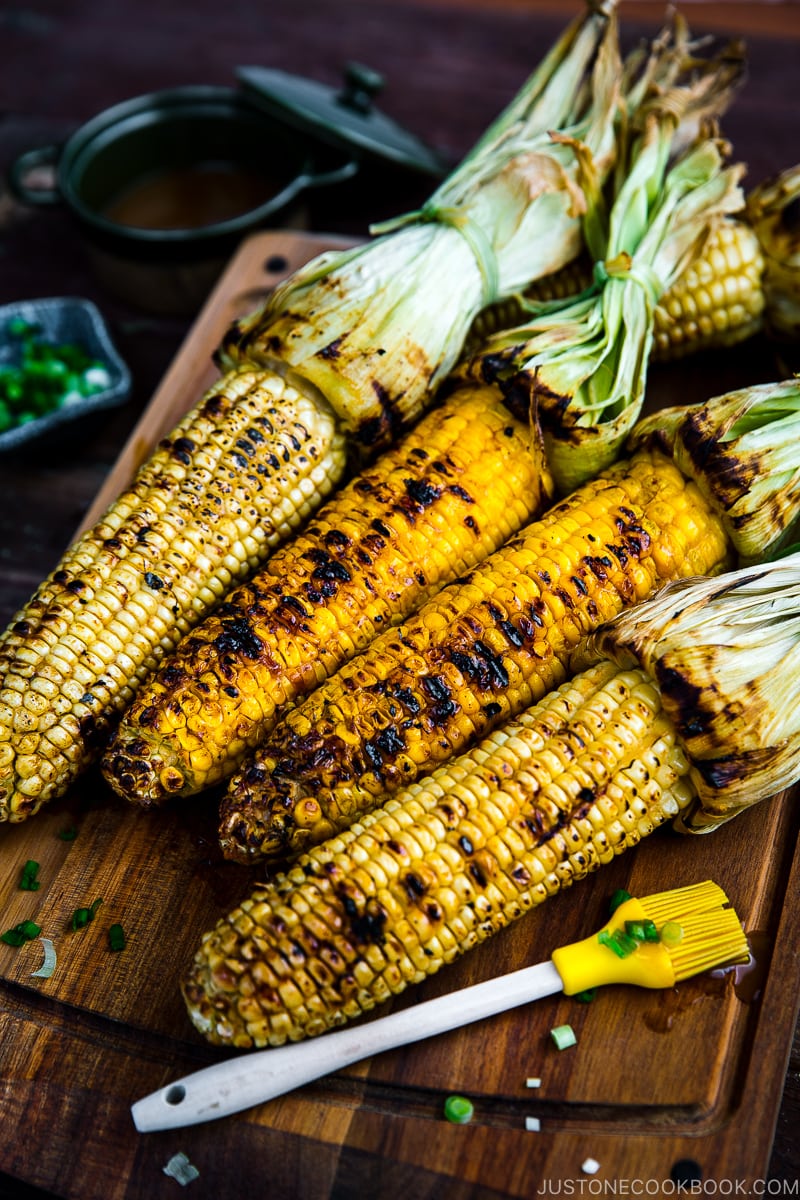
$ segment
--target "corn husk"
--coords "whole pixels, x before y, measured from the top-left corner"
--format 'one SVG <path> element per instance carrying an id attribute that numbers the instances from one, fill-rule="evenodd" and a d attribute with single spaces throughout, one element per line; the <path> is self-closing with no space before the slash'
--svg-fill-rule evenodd
<path id="1" fill-rule="evenodd" d="M 272 294 L 263 309 L 236 323 L 223 342 L 219 356 L 223 367 L 250 360 L 293 372 L 324 395 L 355 440 L 371 452 L 393 439 L 403 426 L 414 420 L 457 358 L 475 313 L 491 299 L 519 287 L 528 274 L 546 273 L 578 254 L 585 201 L 576 183 L 573 156 L 567 148 L 550 140 L 550 129 L 567 129 L 590 145 L 600 174 L 609 172 L 615 157 L 621 69 L 614 4 L 590 4 L 583 16 L 572 23 L 504 112 L 421 210 L 374 229 L 374 239 L 347 251 L 324 253 L 296 272 Z"/>
<path id="2" fill-rule="evenodd" d="M 624 174 L 618 171 L 612 208 L 606 217 L 590 161 L 576 148 L 583 188 L 592 197 L 584 224 L 585 243 L 595 264 L 595 282 L 578 297 L 531 307 L 534 314 L 527 323 L 494 335 L 466 368 L 466 373 L 500 382 L 519 416 L 533 408 L 543 430 L 548 457 L 558 489 L 565 494 L 609 465 L 617 456 L 640 411 L 644 395 L 647 367 L 654 336 L 654 312 L 659 300 L 701 250 L 721 216 L 741 209 L 745 200 L 738 184 L 744 168 L 723 166 L 725 147 L 716 136 L 706 136 L 671 162 L 674 139 L 687 112 L 706 109 L 710 80 L 704 77 L 702 89 L 693 81 L 660 94 L 644 114 L 642 132 L 633 138 Z"/>
<path id="3" fill-rule="evenodd" d="M 754 188 L 747 198 L 746 215 L 758 237 L 765 259 L 765 267 L 763 284 L 766 304 L 765 325 L 767 332 L 777 340 L 796 341 L 800 336 L 800 166 L 795 166 Z"/>
<path id="4" fill-rule="evenodd" d="M 690 776 L 697 798 L 676 817 L 676 828 L 687 833 L 708 833 L 747 808 L 800 781 L 800 552 L 764 566 L 751 566 L 714 579 L 691 579 L 669 584 L 651 599 L 626 611 L 592 637 L 580 664 L 606 657 L 623 666 L 640 665 L 659 686 L 664 708 L 674 722 L 691 765 Z"/>
<path id="5" fill-rule="evenodd" d="M 653 443 L 672 456 L 684 475 L 694 480 L 721 513 L 725 526 L 742 564 L 766 560 L 797 539 L 800 498 L 800 458 L 796 449 L 800 440 L 800 378 L 734 391 L 696 406 L 663 409 L 639 421 L 627 443 L 630 450 Z"/>

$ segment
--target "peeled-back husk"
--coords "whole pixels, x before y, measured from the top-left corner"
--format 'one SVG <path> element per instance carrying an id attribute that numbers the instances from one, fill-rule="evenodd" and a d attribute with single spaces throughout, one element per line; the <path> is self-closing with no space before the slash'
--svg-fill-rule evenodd
<path id="1" fill-rule="evenodd" d="M 635 664 L 647 671 L 661 691 L 663 707 L 673 721 L 691 764 L 690 778 L 698 795 L 675 821 L 676 828 L 685 833 L 708 833 L 746 809 L 800 781 L 800 553 L 795 553 L 768 565 L 747 567 L 713 579 L 695 578 L 669 584 L 651 599 L 624 612 L 591 637 L 578 666 L 607 657 L 625 667 Z"/>
<path id="2" fill-rule="evenodd" d="M 720 511 L 729 535 L 742 563 L 763 561 L 796 540 L 800 499 L 800 459 L 796 450 L 800 436 L 800 378 L 733 391 L 696 406 L 660 410 L 638 422 L 628 442 L 629 451 L 653 443 L 671 455 L 683 473 L 694 481 Z"/>

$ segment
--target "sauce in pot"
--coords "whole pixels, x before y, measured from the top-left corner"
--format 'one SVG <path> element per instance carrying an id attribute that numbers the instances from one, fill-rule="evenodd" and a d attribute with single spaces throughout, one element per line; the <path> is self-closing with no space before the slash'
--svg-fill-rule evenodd
<path id="1" fill-rule="evenodd" d="M 113 198 L 103 211 L 105 217 L 121 225 L 152 230 L 196 229 L 233 219 L 259 207 L 275 195 L 278 189 L 264 177 L 233 164 L 206 163 L 162 171 L 137 181 Z"/>

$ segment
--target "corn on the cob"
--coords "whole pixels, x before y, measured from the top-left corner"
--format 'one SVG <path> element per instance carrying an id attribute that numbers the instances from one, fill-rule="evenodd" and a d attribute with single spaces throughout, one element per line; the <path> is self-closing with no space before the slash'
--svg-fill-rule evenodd
<path id="1" fill-rule="evenodd" d="M 274 555 L 257 575 L 228 595 L 224 604 L 190 634 L 142 690 L 115 733 L 104 758 L 105 777 L 119 793 L 148 807 L 174 794 L 192 794 L 231 774 L 242 757 L 274 724 L 279 707 L 308 692 L 369 643 L 376 633 L 403 618 L 446 583 L 494 551 L 538 511 L 542 495 L 549 496 L 546 468 L 526 429 L 509 414 L 495 388 L 463 390 L 427 415 L 402 443 L 356 477 L 316 515 L 311 525 Z"/>
<path id="2" fill-rule="evenodd" d="M 190 1017 L 211 1042 L 242 1048 L 261 1047 L 312 1036 L 358 1016 L 434 972 L 556 892 L 612 858 L 673 817 L 689 802 L 688 763 L 646 672 L 604 662 L 566 684 L 467 754 L 399 794 L 355 827 L 309 852 L 290 871 L 257 890 L 203 939 L 183 988 Z"/>
<path id="3" fill-rule="evenodd" d="M 641 409 L 654 330 L 654 307 L 708 236 L 711 225 L 743 204 L 743 196 L 738 183 L 742 167 L 723 167 L 723 148 L 715 138 L 704 138 L 676 160 L 671 158 L 675 129 L 674 105 L 687 100 L 661 98 L 646 115 L 643 132 L 632 144 L 625 161 L 627 169 L 606 218 L 598 201 L 584 223 L 585 244 L 594 262 L 592 286 L 575 298 L 546 307 L 524 324 L 495 335 L 461 369 L 462 375 L 496 381 L 523 416 L 534 408 L 542 427 L 547 457 L 558 491 L 565 493 L 594 475 L 616 459 Z M 588 170 L 584 184 L 592 188 L 592 172 Z"/>
<path id="4" fill-rule="evenodd" d="M 651 353 L 651 361 L 672 361 L 692 353 L 734 345 L 756 334 L 763 326 L 765 306 L 763 279 L 765 260 L 758 237 L 752 228 L 743 221 L 731 218 L 716 223 L 698 256 L 659 301 L 654 313 L 654 344 Z M 591 285 L 592 265 L 582 256 L 551 277 L 538 281 L 521 296 L 483 310 L 476 319 L 471 330 L 468 351 L 475 353 L 490 335 L 523 322 L 532 302 L 540 304 L 575 296 Z"/>
<path id="5" fill-rule="evenodd" d="M 243 1048 L 269 1046 L 314 1036 L 367 1012 L 494 934 L 527 911 L 647 836 L 667 820 L 699 833 L 800 779 L 800 713 L 794 699 L 800 674 L 800 552 L 767 567 L 751 567 L 714 580 L 694 579 L 670 584 L 653 598 L 621 614 L 589 640 L 583 658 L 600 660 L 462 756 L 402 791 L 349 830 L 305 854 L 294 867 L 262 886 L 204 937 L 183 986 L 188 1011 L 197 1028 L 212 1042 Z"/>
<path id="6" fill-rule="evenodd" d="M 158 448 L 131 485 L 99 521 L 68 550 L 58 566 L 14 619 L 0 642 L 0 820 L 20 821 L 62 792 L 98 753 L 112 719 L 127 705 L 144 677 L 231 586 L 254 568 L 333 488 L 345 469 L 344 440 L 331 413 L 274 375 L 243 372 L 226 376 Z"/>
<path id="7" fill-rule="evenodd" d="M 375 805 L 384 793 L 397 789 L 546 694 L 566 677 L 569 658 L 577 644 L 594 628 L 669 579 L 718 570 L 728 563 L 728 542 L 720 520 L 698 490 L 660 452 L 644 450 L 582 488 L 525 529 L 461 581 L 449 586 L 395 631 L 389 631 L 288 713 L 233 780 L 222 805 L 221 840 L 226 856 L 244 859 L 293 853 L 332 834 Z"/>

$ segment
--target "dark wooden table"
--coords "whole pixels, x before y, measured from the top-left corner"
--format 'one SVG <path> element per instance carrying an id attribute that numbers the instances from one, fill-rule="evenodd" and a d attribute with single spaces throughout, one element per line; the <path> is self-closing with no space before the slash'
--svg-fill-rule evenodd
<path id="1" fill-rule="evenodd" d="M 381 104 L 393 117 L 455 160 L 506 102 L 577 5 L 513 0 L 440 0 L 436 2 L 348 0 L 276 0 L 264 7 L 245 0 L 172 0 L 168 5 L 151 0 L 22 0 L 0 12 L 3 66 L 0 88 L 0 169 L 29 147 L 62 140 L 97 111 L 133 95 L 185 83 L 231 84 L 236 65 L 258 62 L 336 83 L 346 60 L 365 62 L 387 78 Z M 190 317 L 158 317 L 122 302 L 98 284 L 73 221 L 65 211 L 23 208 L 0 184 L 0 302 L 73 293 L 95 300 L 108 320 L 116 342 L 133 375 L 133 392 L 126 407 L 94 418 L 54 447 L 0 457 L 0 624 L 9 619 L 51 567 L 73 532 L 190 327 Z M 745 33 L 749 45 L 750 78 L 725 123 L 725 132 L 749 167 L 748 185 L 796 161 L 798 149 L 800 54 L 800 6 L 790 3 L 727 5 L 691 3 L 686 10 L 695 31 Z M 363 235 L 370 220 L 402 211 L 425 197 L 427 185 L 418 180 L 386 185 L 379 173 L 310 204 L 309 227 L 334 233 Z M 796 1182 L 799 1175 L 800 1045 L 796 1039 L 787 1074 L 770 1167 L 771 1180 Z M 718 359 L 718 392 L 763 377 L 765 349 L 759 347 Z M 626 40 L 655 30 L 662 16 L 661 4 L 633 3 L 621 5 Z M 0 1195 L 36 1195 L 26 1184 L 37 1174 L 14 1168 L 15 1179 L 0 1175 Z"/>

